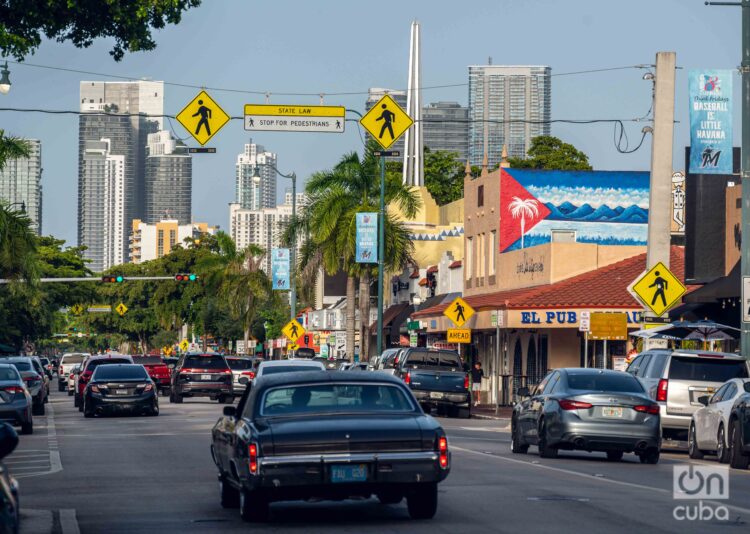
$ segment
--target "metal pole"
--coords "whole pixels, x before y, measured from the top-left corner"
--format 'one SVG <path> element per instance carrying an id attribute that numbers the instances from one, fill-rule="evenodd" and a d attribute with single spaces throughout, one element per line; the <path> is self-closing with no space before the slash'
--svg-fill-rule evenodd
<path id="1" fill-rule="evenodd" d="M 588 368 L 588 332 L 587 330 L 584 334 L 584 368 Z"/>
<path id="2" fill-rule="evenodd" d="M 378 298 L 377 321 L 377 355 L 382 354 L 383 348 L 383 311 L 384 297 L 383 293 L 384 275 L 384 261 L 385 221 L 385 156 L 381 155 L 380 160 L 380 201 L 378 223 L 379 234 L 378 239 Z M 360 354 L 360 361 L 367 361 L 368 355 Z M 361 318 L 361 321 L 366 321 L 366 318 Z M 361 339 L 360 345 L 364 346 Z"/>
<path id="3" fill-rule="evenodd" d="M 290 316 L 293 321 L 296 317 L 296 250 L 297 246 L 296 225 L 296 173 L 292 172 L 291 174 L 292 186 L 292 225 L 294 229 L 293 234 L 293 240 L 291 250 L 291 279 L 291 289 Z"/>
<path id="4" fill-rule="evenodd" d="M 495 414 L 499 414 L 499 407 L 500 399 L 499 395 L 500 377 L 500 368 L 499 370 L 501 355 L 500 357 L 501 343 L 500 337 L 499 314 L 503 312 L 497 311 L 498 316 L 496 320 L 496 344 L 495 365 L 494 363 L 495 371 L 494 396 L 495 406 Z"/>
<path id="5" fill-rule="evenodd" d="M 741 241 L 741 271 L 743 278 L 750 275 L 750 0 L 742 0 L 742 60 L 740 69 L 742 77 L 742 135 L 741 158 L 742 208 L 741 230 L 744 237 Z M 741 354 L 746 358 L 750 357 L 750 323 L 743 321 L 741 336 Z M 743 302 L 740 307 L 747 306 L 747 302 Z M 745 315 L 740 310 L 741 318 Z"/>

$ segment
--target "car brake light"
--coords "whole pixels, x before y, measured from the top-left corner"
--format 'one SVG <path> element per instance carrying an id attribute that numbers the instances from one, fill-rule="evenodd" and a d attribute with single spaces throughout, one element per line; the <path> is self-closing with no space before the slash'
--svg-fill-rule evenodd
<path id="1" fill-rule="evenodd" d="M 657 401 L 665 402 L 667 401 L 668 385 L 668 379 L 660 379 L 657 389 L 656 398 Z"/>
<path id="2" fill-rule="evenodd" d="M 562 399 L 558 401 L 562 409 L 566 410 L 588 409 L 592 408 L 592 404 L 585 402 L 576 401 L 567 399 Z"/>
<path id="3" fill-rule="evenodd" d="M 437 448 L 439 455 L 439 464 L 442 469 L 446 469 L 448 466 L 448 445 L 447 438 L 444 436 L 438 438 Z"/>
<path id="4" fill-rule="evenodd" d="M 469 376 L 467 373 L 464 378 L 464 389 L 469 389 Z"/>
<path id="5" fill-rule="evenodd" d="M 14 394 L 23 393 L 24 389 L 22 387 L 16 386 L 8 386 L 3 388 L 3 390 L 9 393 Z"/>
<path id="6" fill-rule="evenodd" d="M 249 466 L 249 470 L 251 474 L 257 474 L 258 470 L 258 453 L 257 444 L 253 443 L 248 445 Z"/>
<path id="7" fill-rule="evenodd" d="M 241 373 L 241 375 L 246 376 L 247 376 L 252 379 L 256 378 L 255 377 L 255 372 L 253 371 L 245 371 Z"/>
<path id="8" fill-rule="evenodd" d="M 638 412 L 646 413 L 654 415 L 658 415 L 660 413 L 660 409 L 658 405 L 639 405 L 632 408 Z"/>
<path id="9" fill-rule="evenodd" d="M 410 385 L 411 381 L 411 379 L 410 372 L 407 372 L 404 378 L 404 381 L 406 385 Z"/>

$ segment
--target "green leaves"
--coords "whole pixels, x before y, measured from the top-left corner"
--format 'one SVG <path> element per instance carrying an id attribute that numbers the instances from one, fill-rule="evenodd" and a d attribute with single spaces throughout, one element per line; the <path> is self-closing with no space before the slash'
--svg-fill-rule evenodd
<path id="1" fill-rule="evenodd" d="M 532 139 L 531 146 L 527 152 L 527 158 L 507 158 L 512 168 L 524 168 L 558 170 L 591 170 L 587 155 L 577 149 L 573 145 L 566 143 L 554 136 L 539 136 Z"/>

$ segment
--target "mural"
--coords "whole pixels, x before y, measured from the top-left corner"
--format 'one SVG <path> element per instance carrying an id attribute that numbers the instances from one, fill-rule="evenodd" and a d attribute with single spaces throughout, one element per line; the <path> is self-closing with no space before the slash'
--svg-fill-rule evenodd
<path id="1" fill-rule="evenodd" d="M 552 230 L 571 230 L 576 232 L 576 241 L 606 245 L 645 245 L 647 240 L 648 205 L 649 197 L 649 172 L 589 171 L 551 171 L 520 169 L 501 169 L 500 203 L 501 215 L 499 247 L 501 252 L 525 248 L 550 242 Z"/>

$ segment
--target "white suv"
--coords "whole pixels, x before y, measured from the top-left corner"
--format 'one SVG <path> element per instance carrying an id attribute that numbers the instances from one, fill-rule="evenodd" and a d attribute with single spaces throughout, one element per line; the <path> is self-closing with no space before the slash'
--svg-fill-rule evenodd
<path id="1" fill-rule="evenodd" d="M 58 392 L 66 391 L 69 374 L 74 366 L 81 364 L 86 357 L 90 355 L 89 353 L 66 353 L 61 357 L 58 369 Z"/>

